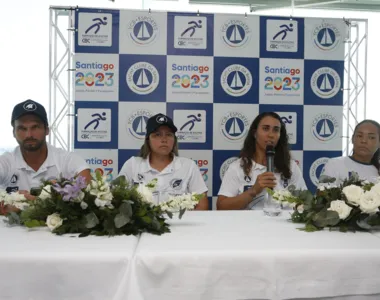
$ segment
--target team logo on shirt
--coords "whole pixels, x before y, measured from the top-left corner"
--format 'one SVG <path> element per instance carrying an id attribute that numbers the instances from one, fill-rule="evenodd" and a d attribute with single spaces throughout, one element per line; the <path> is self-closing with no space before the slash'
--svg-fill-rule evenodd
<path id="1" fill-rule="evenodd" d="M 145 178 L 144 177 L 143 175 L 139 173 L 137 176 L 139 181 L 141 181 Z"/>
<path id="2" fill-rule="evenodd" d="M 18 178 L 19 177 L 15 174 L 13 174 L 13 176 L 12 176 L 10 181 L 13 185 L 14 184 L 17 182 Z"/>
<path id="3" fill-rule="evenodd" d="M 181 179 L 174 179 L 170 181 L 170 185 L 173 189 L 178 190 L 180 190 L 182 186 L 183 180 Z"/>
<path id="4" fill-rule="evenodd" d="M 246 175 L 244 178 L 245 181 L 247 182 L 251 182 L 251 177 Z"/>
<path id="5" fill-rule="evenodd" d="M 315 186 L 318 186 L 320 176 L 323 171 L 325 164 L 328 162 L 329 158 L 327 157 L 321 157 L 313 162 L 310 168 L 309 173 L 310 178 L 312 182 Z"/>

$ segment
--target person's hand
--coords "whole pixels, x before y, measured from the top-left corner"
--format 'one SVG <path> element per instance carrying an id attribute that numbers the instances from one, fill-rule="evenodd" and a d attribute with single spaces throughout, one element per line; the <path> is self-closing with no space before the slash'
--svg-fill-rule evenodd
<path id="1" fill-rule="evenodd" d="M 36 198 L 36 196 L 31 195 L 29 191 L 25 190 L 19 190 L 18 192 L 19 194 L 23 194 L 26 199 L 29 200 L 35 200 Z"/>
<path id="2" fill-rule="evenodd" d="M 275 175 L 271 172 L 266 172 L 257 176 L 256 182 L 255 183 L 251 188 L 252 193 L 256 196 L 262 192 L 265 188 L 274 188 L 276 185 L 277 184 Z"/>

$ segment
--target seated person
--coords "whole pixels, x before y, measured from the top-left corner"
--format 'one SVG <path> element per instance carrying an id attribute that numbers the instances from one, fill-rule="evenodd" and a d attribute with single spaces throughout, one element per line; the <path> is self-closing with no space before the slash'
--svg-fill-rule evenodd
<path id="1" fill-rule="evenodd" d="M 217 210 L 262 209 L 265 192 L 265 188 L 283 189 L 290 185 L 294 185 L 298 189 L 307 189 L 303 177 L 299 168 L 295 162 L 291 159 L 288 143 L 288 138 L 285 126 L 278 114 L 271 112 L 266 112 L 257 116 L 252 123 L 245 139 L 243 147 L 240 153 L 239 159 L 231 164 L 225 174 L 218 194 L 217 205 Z M 273 145 L 275 148 L 274 162 L 275 172 L 267 172 L 266 149 L 267 145 Z"/>
<path id="2" fill-rule="evenodd" d="M 151 180 L 158 178 L 156 190 L 159 194 L 159 201 L 165 201 L 167 196 L 172 195 L 178 195 L 186 193 L 192 193 L 203 194 L 203 197 L 195 208 L 198 210 L 208 210 L 207 187 L 198 168 L 194 162 L 190 159 L 178 156 L 178 143 L 175 134 L 177 129 L 171 118 L 162 114 L 158 114 L 151 117 L 147 122 L 145 143 L 141 146 L 139 157 L 132 157 L 126 161 L 120 171 L 119 176 L 125 176 L 128 182 L 148 184 Z"/>
<path id="3" fill-rule="evenodd" d="M 375 121 L 367 119 L 357 124 L 352 137 L 353 148 L 353 152 L 351 156 L 332 158 L 327 162 L 322 173 L 324 175 L 336 178 L 336 183 L 340 184 L 349 177 L 352 172 L 358 172 L 359 178 L 373 182 L 379 177 L 380 171 L 380 161 L 379 163 L 380 155 L 380 124 Z"/>
<path id="4" fill-rule="evenodd" d="M 48 144 L 45 139 L 49 132 L 47 116 L 45 109 L 41 104 L 31 100 L 27 100 L 16 105 L 13 110 L 11 120 L 11 124 L 13 128 L 13 134 L 19 146 L 15 148 L 13 152 L 4 153 L 0 158 L 0 189 L 5 189 L 8 193 L 15 192 L 23 193 L 27 199 L 31 200 L 35 198 L 29 194 L 31 188 L 40 187 L 42 180 L 56 179 L 61 175 L 66 178 L 71 178 L 77 175 L 84 176 L 88 184 L 92 178 L 88 166 L 84 159 L 75 153 L 56 148 Z"/>

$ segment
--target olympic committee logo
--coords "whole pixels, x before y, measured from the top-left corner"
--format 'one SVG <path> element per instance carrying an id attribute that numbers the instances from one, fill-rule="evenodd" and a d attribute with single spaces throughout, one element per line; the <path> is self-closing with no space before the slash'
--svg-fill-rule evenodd
<path id="1" fill-rule="evenodd" d="M 220 168 L 220 179 L 223 180 L 223 178 L 230 165 L 235 161 L 239 159 L 236 157 L 231 157 L 224 161 Z"/>
<path id="2" fill-rule="evenodd" d="M 222 25 L 221 30 L 221 37 L 224 42 L 230 47 L 233 48 L 237 48 L 242 47 L 247 44 L 250 38 L 251 30 L 250 28 L 244 21 L 240 20 L 233 19 L 227 21 Z"/>
<path id="3" fill-rule="evenodd" d="M 126 123 L 127 130 L 133 137 L 139 140 L 141 140 L 145 139 L 146 131 L 146 124 L 148 120 L 153 114 L 151 111 L 143 109 L 139 109 L 131 113 L 127 119 L 127 125 Z"/>
<path id="4" fill-rule="evenodd" d="M 317 96 L 324 99 L 328 99 L 333 97 L 340 91 L 341 87 L 341 79 L 338 73 L 333 69 L 329 67 L 322 67 L 315 71 L 312 76 L 310 84 L 313 91 Z"/>
<path id="5" fill-rule="evenodd" d="M 223 136 L 229 141 L 235 142 L 240 141 L 244 138 L 248 130 L 250 123 L 249 119 L 241 112 L 229 112 L 224 116 L 223 116 L 220 122 L 220 130 Z"/>
<path id="6" fill-rule="evenodd" d="M 252 85 L 252 76 L 249 70 L 245 67 L 241 65 L 237 64 L 233 64 L 224 69 L 221 76 L 221 85 L 223 89 L 227 94 L 235 97 L 239 97 L 245 95 L 250 89 Z"/>
<path id="7" fill-rule="evenodd" d="M 314 46 L 318 49 L 324 51 L 332 51 L 336 49 L 337 47 L 341 42 L 341 37 L 342 39 L 341 33 L 338 27 L 333 24 L 329 23 L 322 23 L 314 28 L 312 32 L 312 38 Z"/>
<path id="8" fill-rule="evenodd" d="M 129 23 L 128 30 L 130 36 L 133 41 L 137 44 L 141 46 L 149 45 L 154 42 L 157 38 L 159 33 L 159 29 L 157 23 L 153 17 L 149 16 L 141 16 L 136 18 Z"/>
<path id="9" fill-rule="evenodd" d="M 325 164 L 328 162 L 329 158 L 327 157 L 323 157 L 314 161 L 311 166 L 309 171 L 309 175 L 310 179 L 315 186 L 318 186 L 319 180 L 319 178 L 323 171 Z"/>
<path id="10" fill-rule="evenodd" d="M 336 137 L 339 130 L 339 125 L 338 121 L 333 115 L 326 113 L 322 113 L 318 115 L 313 119 L 312 124 L 311 131 L 314 138 L 319 141 L 323 142 L 327 142 L 331 140 Z"/>
<path id="11" fill-rule="evenodd" d="M 128 70 L 126 76 L 126 81 L 128 86 L 131 90 L 137 94 L 142 95 L 146 95 L 152 93 L 157 87 L 159 83 L 159 74 L 157 69 L 151 64 L 147 62 L 138 62 L 131 66 Z"/>

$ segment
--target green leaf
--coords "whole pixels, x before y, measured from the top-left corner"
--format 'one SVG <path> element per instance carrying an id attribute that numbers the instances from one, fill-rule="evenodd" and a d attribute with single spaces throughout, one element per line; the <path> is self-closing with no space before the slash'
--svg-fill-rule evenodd
<path id="1" fill-rule="evenodd" d="M 131 203 L 126 201 L 122 203 L 119 209 L 120 210 L 120 214 L 124 215 L 129 218 L 132 217 L 132 205 L 130 204 Z"/>
<path id="2" fill-rule="evenodd" d="M 345 224 L 341 224 L 339 227 L 339 231 L 342 232 L 347 232 L 348 230 L 348 226 Z"/>
<path id="3" fill-rule="evenodd" d="M 154 218 L 152 222 L 152 226 L 155 230 L 159 230 L 161 229 L 161 225 L 159 221 L 155 218 Z"/>
<path id="4" fill-rule="evenodd" d="M 186 209 L 181 209 L 179 213 L 179 218 L 180 220 L 186 211 Z"/>
<path id="5" fill-rule="evenodd" d="M 116 228 L 120 228 L 129 223 L 131 219 L 130 218 L 129 216 L 125 214 L 120 213 L 116 215 L 114 219 L 115 226 Z"/>
<path id="6" fill-rule="evenodd" d="M 120 176 L 115 179 L 111 182 L 111 185 L 127 185 L 127 181 L 125 176 L 123 175 L 121 176 Z"/>
<path id="7" fill-rule="evenodd" d="M 21 220 L 19 214 L 15 212 L 11 212 L 6 215 L 7 219 L 7 223 L 10 225 L 21 225 Z"/>
<path id="8" fill-rule="evenodd" d="M 171 220 L 173 217 L 173 213 L 169 211 L 166 211 L 166 213 Z"/>
<path id="9" fill-rule="evenodd" d="M 94 227 L 98 224 L 99 224 L 99 220 L 95 213 L 94 212 L 88 213 L 90 214 L 85 215 L 85 227 L 89 229 L 90 229 Z"/>
<path id="10" fill-rule="evenodd" d="M 307 223 L 309 224 L 306 224 L 304 228 L 298 228 L 298 230 L 308 232 L 312 232 L 319 231 L 320 229 L 312 224 L 311 223 Z"/>
<path id="11" fill-rule="evenodd" d="M 152 223 L 152 219 L 148 216 L 144 216 L 140 219 L 144 220 L 142 221 L 148 224 L 151 224 Z"/>
<path id="12" fill-rule="evenodd" d="M 29 228 L 32 228 L 44 226 L 45 224 L 44 222 L 37 220 L 29 220 L 25 222 L 24 221 L 24 225 Z"/>
<path id="13" fill-rule="evenodd" d="M 338 213 L 334 211 L 329 211 L 325 209 L 319 212 L 315 215 L 314 215 L 312 219 L 315 226 L 322 228 L 328 226 L 333 226 L 337 225 L 340 221 L 340 219 Z"/>

